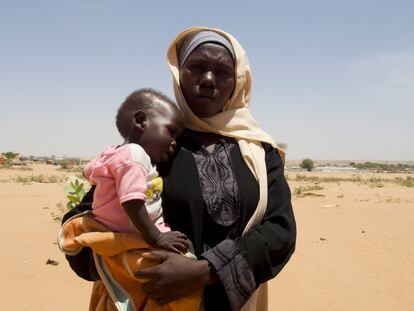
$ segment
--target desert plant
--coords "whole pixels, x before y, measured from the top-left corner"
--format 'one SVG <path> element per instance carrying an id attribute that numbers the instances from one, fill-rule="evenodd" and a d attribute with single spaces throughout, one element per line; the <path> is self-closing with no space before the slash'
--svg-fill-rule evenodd
<path id="1" fill-rule="evenodd" d="M 42 183 L 55 183 L 62 182 L 62 178 L 59 177 L 55 175 L 45 176 L 42 174 L 38 174 L 40 175 L 20 176 L 19 174 L 16 178 L 12 178 L 15 182 L 22 183 L 26 185 L 30 184 L 31 182 Z"/>
<path id="2" fill-rule="evenodd" d="M 308 158 L 304 159 L 303 159 L 301 163 L 301 167 L 308 170 L 309 171 L 311 171 L 314 167 L 314 161 L 312 159 Z"/>
<path id="3" fill-rule="evenodd" d="M 15 181 L 19 183 L 22 183 L 26 185 L 30 184 L 32 182 L 43 183 L 45 180 L 43 173 L 38 175 L 22 176 L 18 175 L 17 178 L 14 178 Z"/>
<path id="4" fill-rule="evenodd" d="M 312 185 L 302 186 L 296 187 L 294 188 L 293 195 L 298 197 L 311 196 L 325 196 L 325 195 L 317 193 L 313 193 L 312 191 L 322 190 L 324 188 L 316 184 Z"/>
<path id="5" fill-rule="evenodd" d="M 86 192 L 85 187 L 85 182 L 84 180 L 77 177 L 72 177 L 74 178 L 69 179 L 68 183 L 64 188 L 65 193 L 66 191 L 68 201 L 67 204 L 67 209 L 71 209 L 80 203 L 83 198 L 84 197 Z"/>
<path id="6" fill-rule="evenodd" d="M 64 160 L 59 161 L 57 164 L 60 165 L 60 166 L 62 170 L 66 170 L 69 169 L 70 165 L 69 167 L 69 161 L 64 159 Z"/>
<path id="7" fill-rule="evenodd" d="M 414 177 L 408 176 L 404 178 L 400 177 L 395 177 L 393 181 L 400 185 L 407 187 L 414 187 Z"/>
<path id="8" fill-rule="evenodd" d="M 19 155 L 19 153 L 15 153 L 11 151 L 9 151 L 2 153 L 3 157 L 4 155 L 5 161 L 3 165 L 3 166 L 7 168 L 7 167 L 11 167 L 14 159 Z"/>
<path id="9" fill-rule="evenodd" d="M 12 160 L 16 158 L 19 154 L 20 153 L 16 153 L 9 151 L 7 152 L 2 153 L 3 156 L 7 159 Z"/>

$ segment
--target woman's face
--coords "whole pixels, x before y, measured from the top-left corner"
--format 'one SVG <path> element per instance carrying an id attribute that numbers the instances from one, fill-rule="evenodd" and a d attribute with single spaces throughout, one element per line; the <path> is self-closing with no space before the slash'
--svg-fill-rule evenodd
<path id="1" fill-rule="evenodd" d="M 235 87 L 235 72 L 234 63 L 229 51 L 223 46 L 211 43 L 204 43 L 195 49 L 189 56 L 180 69 L 180 81 L 181 89 L 188 105 L 194 114 L 199 117 L 210 117 L 220 112 L 232 93 Z"/>

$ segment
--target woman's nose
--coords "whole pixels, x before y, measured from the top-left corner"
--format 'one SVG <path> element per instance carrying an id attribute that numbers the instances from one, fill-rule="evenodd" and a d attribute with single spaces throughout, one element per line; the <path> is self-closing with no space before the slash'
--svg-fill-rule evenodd
<path id="1" fill-rule="evenodd" d="M 215 77 L 214 73 L 212 71 L 208 71 L 204 73 L 204 74 L 200 80 L 200 86 L 208 87 L 209 88 L 213 88 L 216 86 Z"/>
<path id="2" fill-rule="evenodd" d="M 174 150 L 176 148 L 177 144 L 175 139 L 174 138 L 171 142 L 171 146 Z"/>

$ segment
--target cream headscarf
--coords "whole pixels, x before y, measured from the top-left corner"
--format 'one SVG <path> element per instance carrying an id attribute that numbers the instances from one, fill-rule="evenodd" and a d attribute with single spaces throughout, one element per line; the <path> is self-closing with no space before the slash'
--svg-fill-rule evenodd
<path id="1" fill-rule="evenodd" d="M 258 182 L 260 195 L 257 207 L 254 213 L 245 228 L 243 234 L 262 220 L 266 209 L 268 196 L 267 189 L 267 174 L 264 150 L 260 142 L 265 142 L 271 144 L 279 153 L 284 161 L 284 153 L 282 149 L 278 147 L 270 135 L 261 130 L 257 123 L 251 115 L 248 107 L 249 103 L 251 87 L 251 80 L 250 69 L 246 54 L 243 49 L 235 38 L 229 34 L 219 29 L 203 27 L 192 27 L 180 33 L 173 41 L 169 47 L 167 57 L 170 69 L 173 75 L 174 90 L 176 99 L 187 120 L 187 127 L 196 131 L 217 133 L 223 136 L 231 137 L 235 138 L 239 146 L 243 159 Z M 177 47 L 178 43 L 191 33 L 198 32 L 205 30 L 214 31 L 229 40 L 233 47 L 235 54 L 235 88 L 231 97 L 223 107 L 223 111 L 209 118 L 200 118 L 193 114 L 187 104 L 180 88 L 179 73 L 179 65 L 177 55 Z"/>

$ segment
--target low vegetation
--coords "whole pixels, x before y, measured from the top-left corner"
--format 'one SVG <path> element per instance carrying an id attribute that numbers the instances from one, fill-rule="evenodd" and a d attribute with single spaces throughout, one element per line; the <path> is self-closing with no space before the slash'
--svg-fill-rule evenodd
<path id="1" fill-rule="evenodd" d="M 414 187 L 414 177 L 410 176 L 408 176 L 404 178 L 400 177 L 395 177 L 393 181 L 398 184 L 402 186 L 409 187 Z"/>
<path id="2" fill-rule="evenodd" d="M 59 171 L 63 171 L 69 173 L 82 173 L 82 167 L 78 165 L 70 165 L 62 164 L 64 165 L 60 165 Z"/>
<path id="3" fill-rule="evenodd" d="M 13 151 L 9 151 L 1 154 L 2 158 L 2 167 L 6 168 L 10 168 L 13 164 L 13 160 L 16 159 L 19 154 L 17 153 L 11 152 Z"/>
<path id="4" fill-rule="evenodd" d="M 4 165 L 0 165 L 0 169 L 5 169 L 19 171 L 33 171 L 33 168 L 26 166 L 14 166 L 16 165 L 10 166 Z"/>
<path id="5" fill-rule="evenodd" d="M 293 195 L 298 197 L 311 196 L 324 196 L 323 194 L 313 193 L 312 191 L 324 190 L 323 189 L 323 187 L 317 184 L 313 184 L 315 185 L 310 185 L 295 187 L 293 193 Z"/>
<path id="6" fill-rule="evenodd" d="M 350 162 L 349 165 L 356 168 L 360 170 L 369 170 L 377 172 L 387 172 L 394 173 L 401 172 L 414 171 L 414 165 L 404 164 L 400 163 L 396 164 L 388 163 L 382 163 L 370 162 L 360 163 Z"/>
<path id="7" fill-rule="evenodd" d="M 414 187 L 414 178 L 410 176 L 404 177 L 386 178 L 376 177 L 362 178 L 358 175 L 353 174 L 351 177 L 328 177 L 310 176 L 302 174 L 296 174 L 295 180 L 300 182 L 325 183 L 355 182 L 363 184 L 367 184 L 371 187 L 383 187 L 385 183 L 395 183 L 402 186 L 409 187 Z"/>
<path id="8" fill-rule="evenodd" d="M 21 176 L 20 175 L 15 178 L 10 178 L 16 182 L 25 184 L 26 185 L 33 183 L 31 182 L 42 183 L 56 183 L 63 182 L 64 178 L 54 175 L 52 175 L 46 176 L 42 174 L 37 174 L 39 175 Z"/>

